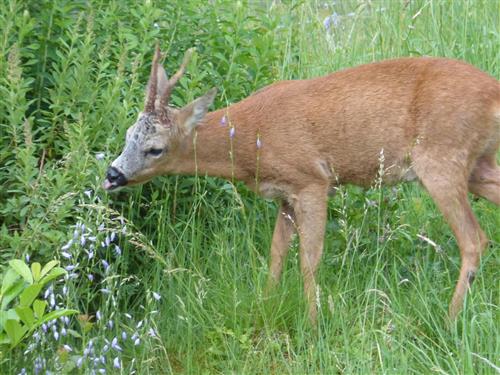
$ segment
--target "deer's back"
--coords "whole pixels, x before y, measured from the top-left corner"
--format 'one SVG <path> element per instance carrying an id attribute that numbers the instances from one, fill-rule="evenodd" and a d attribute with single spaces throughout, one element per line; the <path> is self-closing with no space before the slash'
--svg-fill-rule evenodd
<path id="1" fill-rule="evenodd" d="M 493 113 L 500 110 L 500 86 L 497 80 L 468 64 L 454 60 L 435 58 L 406 58 L 364 65 L 310 80 L 282 81 L 261 90 L 235 106 L 232 115 L 237 124 L 239 114 L 254 118 L 252 129 L 242 130 L 248 132 L 258 132 L 267 148 L 262 149 L 261 174 L 274 178 L 279 170 L 295 172 L 291 178 L 299 181 L 304 178 L 335 178 L 342 182 L 367 185 L 373 182 L 382 161 L 388 170 L 389 180 L 409 179 L 413 177 L 410 168 L 412 148 L 418 143 L 431 150 L 440 150 L 449 155 L 457 149 L 471 155 L 482 150 L 500 139 L 498 124 Z M 278 179 L 288 178 L 280 175 Z"/>

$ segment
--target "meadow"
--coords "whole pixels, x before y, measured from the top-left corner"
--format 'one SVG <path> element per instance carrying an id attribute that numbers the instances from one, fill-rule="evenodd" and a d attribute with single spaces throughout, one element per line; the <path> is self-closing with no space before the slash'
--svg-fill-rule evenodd
<path id="1" fill-rule="evenodd" d="M 41 323 L 22 337 L 14 348 L 2 342 L 7 336 L 0 331 L 0 374 L 98 373 L 133 374 L 500 374 L 500 209 L 485 200 L 472 198 L 474 210 L 491 243 L 457 322 L 447 324 L 446 313 L 460 267 L 459 251 L 453 235 L 426 192 L 416 184 L 382 187 L 376 180 L 369 190 L 344 185 L 330 201 L 325 249 L 318 277 L 318 329 L 308 325 L 295 239 L 279 288 L 270 296 L 263 295 L 277 203 L 256 196 L 239 183 L 202 176 L 164 176 L 143 185 L 108 195 L 101 187 L 106 168 L 122 149 L 126 129 L 134 122 L 141 107 L 156 39 L 166 54 L 165 67 L 169 75 L 176 70 L 186 49 L 196 47 L 195 55 L 173 95 L 173 104 L 180 107 L 214 87 L 219 89 L 214 108 L 226 106 L 277 80 L 315 77 L 355 65 L 399 56 L 442 56 L 465 60 L 495 77 L 500 78 L 500 1 L 494 0 L 195 1 L 69 0 L 47 1 L 9 0 L 0 2 L 0 270 L 3 285 L 7 284 L 7 271 L 15 258 L 29 264 L 59 261 L 61 275 L 39 289 L 39 301 L 50 313 L 65 308 L 79 312 Z M 19 302 L 18 297 L 0 304 L 0 328 L 6 324 L 4 310 Z"/>

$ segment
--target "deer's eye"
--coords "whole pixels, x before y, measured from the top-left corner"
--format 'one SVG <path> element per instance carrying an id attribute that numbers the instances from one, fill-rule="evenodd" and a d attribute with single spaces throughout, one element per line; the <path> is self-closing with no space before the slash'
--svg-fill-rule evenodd
<path id="1" fill-rule="evenodd" d="M 154 156 L 159 156 L 161 153 L 162 155 L 163 149 L 159 148 L 153 148 L 147 151 L 148 156 L 149 155 Z"/>

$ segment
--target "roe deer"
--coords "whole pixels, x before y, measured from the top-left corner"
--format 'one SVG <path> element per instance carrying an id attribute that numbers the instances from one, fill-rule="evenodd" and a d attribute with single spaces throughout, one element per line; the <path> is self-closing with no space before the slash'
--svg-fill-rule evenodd
<path id="1" fill-rule="evenodd" d="M 168 102 L 174 86 L 185 70 L 192 50 L 187 51 L 179 71 L 169 80 L 159 62 L 162 54 L 157 46 L 153 60 L 144 107 L 135 124 L 128 129 L 125 146 L 120 156 L 109 167 L 103 186 L 107 191 L 122 186 L 142 183 L 155 176 L 167 173 L 207 175 L 239 179 L 265 197 L 279 199 L 280 206 L 272 240 L 268 286 L 273 286 L 279 279 L 293 233 L 297 230 L 300 241 L 300 263 L 311 322 L 316 320 L 315 274 L 323 249 L 328 195 L 338 183 L 369 186 L 377 176 L 381 149 L 385 158 L 384 182 L 393 183 L 418 179 L 430 194 L 455 234 L 461 254 L 461 270 L 449 309 L 449 316 L 454 319 L 460 310 L 466 293 L 473 280 L 488 241 L 473 213 L 467 195 L 468 190 L 500 206 L 500 168 L 495 161 L 500 142 L 500 85 L 498 81 L 467 63 L 443 58 L 403 58 L 373 63 L 340 71 L 321 78 L 277 82 L 226 108 L 206 113 L 216 94 L 215 88 L 181 109 L 169 107 Z"/>

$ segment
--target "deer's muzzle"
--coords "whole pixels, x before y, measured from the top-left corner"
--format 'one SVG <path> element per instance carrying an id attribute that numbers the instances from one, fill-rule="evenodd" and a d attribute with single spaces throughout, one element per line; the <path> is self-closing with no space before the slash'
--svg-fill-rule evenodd
<path id="1" fill-rule="evenodd" d="M 111 166 L 112 167 L 109 167 L 106 174 L 106 178 L 103 184 L 103 188 L 107 190 L 112 190 L 116 188 L 121 186 L 125 186 L 127 183 L 127 179 L 123 173 L 121 172 L 116 168 Z"/>

